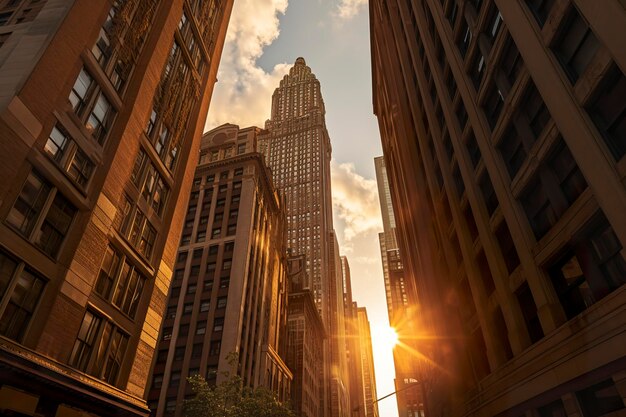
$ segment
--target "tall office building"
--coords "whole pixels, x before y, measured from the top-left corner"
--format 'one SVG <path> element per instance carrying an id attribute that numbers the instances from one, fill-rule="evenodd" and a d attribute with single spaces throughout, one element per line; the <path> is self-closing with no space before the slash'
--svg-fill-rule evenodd
<path id="1" fill-rule="evenodd" d="M 310 282 L 306 285 L 312 289 L 316 304 L 327 327 L 330 319 L 329 292 L 331 277 L 335 270 L 331 267 L 331 253 L 333 242 L 328 238 L 333 230 L 330 172 L 331 146 L 325 123 L 325 108 L 321 93 L 320 83 L 302 58 L 298 58 L 293 66 L 280 82 L 272 97 L 271 119 L 266 122 L 266 133 L 260 137 L 262 150 L 266 157 L 267 164 L 272 170 L 275 186 L 284 195 L 286 202 L 287 230 L 287 246 L 294 255 L 301 254 L 306 255 L 306 270 Z"/>
<path id="2" fill-rule="evenodd" d="M 370 325 L 365 307 L 356 307 L 359 336 L 359 345 L 362 375 L 363 397 L 364 395 L 363 408 L 365 417 L 378 417 L 379 415 L 377 400 L 377 394 L 373 355 L 371 334 L 370 329 Z"/>
<path id="3" fill-rule="evenodd" d="M 287 221 L 287 246 L 294 255 L 306 255 L 307 288 L 311 289 L 329 336 L 325 347 L 324 376 L 328 382 L 323 384 L 320 398 L 324 399 L 324 412 L 331 412 L 333 416 L 342 416 L 346 413 L 344 405 L 349 403 L 345 381 L 347 377 L 341 359 L 341 351 L 345 352 L 343 317 L 343 308 L 339 254 L 333 228 L 330 174 L 331 145 L 325 122 L 325 109 L 319 82 L 301 56 L 280 82 L 272 97 L 271 119 L 266 122 L 266 131 L 259 138 L 261 148 L 271 169 L 276 187 L 284 195 Z"/>
<path id="4" fill-rule="evenodd" d="M 414 322 L 411 317 L 415 312 L 415 308 L 409 305 L 405 283 L 405 273 L 396 236 L 396 227 L 390 188 L 384 157 L 378 157 L 374 159 L 383 226 L 383 232 L 379 234 L 379 242 L 384 275 L 386 296 L 390 326 L 398 333 L 400 339 L 393 352 L 394 359 L 396 399 L 400 417 L 421 417 L 424 412 L 421 388 L 418 383 L 417 365 L 418 361 L 414 353 L 419 347 L 416 339 L 412 337 L 415 329 Z"/>
<path id="5" fill-rule="evenodd" d="M 147 379 L 163 312 L 184 213 L 176 209 L 187 201 L 193 167 L 186 163 L 195 158 L 219 62 L 232 2 L 68 0 L 0 0 L 0 179 L 0 306 L 0 413 L 26 415 L 99 415 L 144 416 L 149 413 L 144 398 Z"/>
<path id="6" fill-rule="evenodd" d="M 291 402 L 292 408 L 298 417 L 320 417 L 324 415 L 323 404 L 320 398 L 320 392 L 324 383 L 323 375 L 318 371 L 324 367 L 323 347 L 324 341 L 328 337 L 310 289 L 307 285 L 309 281 L 306 270 L 306 260 L 304 255 L 287 256 L 287 272 L 290 285 L 289 289 L 288 306 L 287 345 L 286 362 L 293 374 L 293 381 L 291 393 Z"/>
<path id="7" fill-rule="evenodd" d="M 287 281 L 284 257 L 284 216 L 279 198 L 272 185 L 270 173 L 257 149 L 257 139 L 260 129 L 255 127 L 240 129 L 237 125 L 225 124 L 203 135 L 200 152 L 200 161 L 195 173 L 167 304 L 166 316 L 163 322 L 148 400 L 157 417 L 165 415 L 182 416 L 182 402 L 192 393 L 186 379 L 193 375 L 202 375 L 210 384 L 224 381 L 224 373 L 236 369 L 244 384 L 254 388 L 261 386 L 272 389 L 281 401 L 288 401 L 292 374 L 283 361 L 287 308 Z M 234 367 L 229 361 L 232 352 L 238 353 L 238 363 Z"/>
<path id="8" fill-rule="evenodd" d="M 342 279 L 344 299 L 346 346 L 346 359 L 348 370 L 348 382 L 350 406 L 350 417 L 365 417 L 365 398 L 363 386 L 363 374 L 361 360 L 361 354 L 357 308 L 357 304 L 353 301 L 351 283 L 351 273 L 347 256 L 341 256 Z"/>
<path id="9" fill-rule="evenodd" d="M 623 1 L 540 1 L 466 0 L 424 1 L 373 0 L 370 4 L 374 99 L 386 161 L 409 303 L 419 308 L 422 365 L 419 380 L 425 385 L 427 414 L 505 416 L 598 416 L 624 413 L 626 397 L 626 288 L 626 216 L 625 158 L 626 150 L 626 57 L 623 46 L 626 11 Z"/>

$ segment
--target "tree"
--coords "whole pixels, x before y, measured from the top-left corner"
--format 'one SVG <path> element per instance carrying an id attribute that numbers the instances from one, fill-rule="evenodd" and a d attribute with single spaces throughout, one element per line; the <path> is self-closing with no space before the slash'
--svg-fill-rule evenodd
<path id="1" fill-rule="evenodd" d="M 210 386 L 203 377 L 198 375 L 187 378 L 195 395 L 192 399 L 186 400 L 184 406 L 184 417 L 291 417 L 295 416 L 288 406 L 279 402 L 271 391 L 263 387 L 254 389 L 243 386 L 242 378 L 231 372 L 223 372 L 227 379 L 223 382 L 215 386 Z M 230 354 L 229 361 L 232 369 L 237 362 L 237 354 Z"/>

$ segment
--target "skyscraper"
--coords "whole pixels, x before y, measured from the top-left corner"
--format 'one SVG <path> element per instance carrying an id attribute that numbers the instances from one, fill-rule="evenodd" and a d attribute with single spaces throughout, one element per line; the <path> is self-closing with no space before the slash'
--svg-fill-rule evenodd
<path id="1" fill-rule="evenodd" d="M 370 2 L 374 100 L 387 167 L 409 304 L 418 308 L 415 319 L 420 321 L 420 381 L 425 385 L 427 411 L 433 415 L 544 416 L 623 414 L 626 400 L 626 359 L 624 334 L 626 303 L 626 216 L 625 158 L 626 152 L 626 59 L 623 46 L 626 11 L 623 1 L 478 1 L 468 0 L 424 1 L 374 0 Z"/>
<path id="2" fill-rule="evenodd" d="M 320 83 L 302 58 L 298 58 L 288 74 L 284 76 L 272 97 L 271 119 L 266 122 L 266 133 L 260 137 L 261 148 L 272 171 L 275 185 L 282 193 L 286 201 L 287 231 L 287 246 L 294 255 L 301 254 L 306 255 L 306 271 L 310 281 L 307 285 L 313 292 L 314 298 L 326 326 L 329 322 L 330 308 L 329 292 L 331 276 L 334 272 L 330 265 L 331 247 L 333 243 L 328 239 L 333 229 L 330 173 L 331 145 L 325 122 L 325 109 L 320 87 Z"/>
<path id="3" fill-rule="evenodd" d="M 304 287 L 312 290 L 315 301 L 329 336 L 325 349 L 325 377 L 327 381 L 323 386 L 324 411 L 328 410 L 338 416 L 346 412 L 343 405 L 349 404 L 347 388 L 345 384 L 347 377 L 346 367 L 342 365 L 341 356 L 345 360 L 345 328 L 343 324 L 343 298 L 339 252 L 333 229 L 330 173 L 331 145 L 325 122 L 325 109 L 319 82 L 301 56 L 280 82 L 272 97 L 271 119 L 266 122 L 266 132 L 259 138 L 260 146 L 273 175 L 275 186 L 284 195 L 287 221 L 287 231 L 286 242 L 293 255 L 304 254 L 306 258 L 307 283 Z"/>
<path id="4" fill-rule="evenodd" d="M 376 381 L 375 374 L 370 326 L 368 318 L 366 307 L 357 307 L 357 317 L 359 334 L 362 376 L 362 384 L 363 388 L 365 417 L 379 417 L 377 399 Z"/>
<path id="5" fill-rule="evenodd" d="M 280 402 L 289 399 L 292 374 L 283 361 L 287 321 L 287 284 L 284 244 L 284 215 L 279 197 L 272 186 L 270 173 L 257 149 L 257 137 L 260 129 L 255 127 L 240 129 L 237 125 L 226 124 L 203 134 L 200 152 L 200 161 L 195 173 L 167 304 L 167 309 L 161 332 L 148 401 L 157 416 L 182 416 L 182 402 L 190 392 L 186 379 L 193 375 L 201 375 L 211 384 L 222 382 L 233 367 L 229 362 L 231 353 L 238 353 L 238 362 L 234 368 L 246 386 L 254 388 L 261 386 L 273 390 Z"/>
<path id="6" fill-rule="evenodd" d="M 418 384 L 417 359 L 415 353 L 419 348 L 413 335 L 415 331 L 414 322 L 411 316 L 416 312 L 415 307 L 410 306 L 405 283 L 405 273 L 397 240 L 395 219 L 391 197 L 391 192 L 384 157 L 378 157 L 374 160 L 383 225 L 383 232 L 378 234 L 384 275 L 386 296 L 390 326 L 399 334 L 399 342 L 394 348 L 395 385 L 399 416 L 404 417 L 421 416 L 424 411 L 421 388 Z"/>
<path id="7" fill-rule="evenodd" d="M 186 201 L 193 168 L 186 163 L 196 153 L 214 85 L 232 2 L 136 1 L 80 0 L 0 1 L 0 179 L 0 340 L 0 413 L 20 413 L 28 415 L 70 415 L 79 414 L 141 416 L 149 414 L 144 398 L 150 364 L 155 348 L 184 213 L 176 208 Z"/>

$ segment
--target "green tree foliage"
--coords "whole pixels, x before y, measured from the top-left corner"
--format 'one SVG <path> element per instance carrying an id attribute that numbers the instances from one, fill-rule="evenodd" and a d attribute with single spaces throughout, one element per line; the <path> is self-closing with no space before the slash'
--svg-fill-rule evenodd
<path id="1" fill-rule="evenodd" d="M 243 386 L 242 379 L 234 373 L 225 372 L 226 381 L 214 386 L 210 386 L 203 377 L 198 375 L 187 378 L 196 397 L 184 401 L 184 417 L 291 417 L 295 416 L 288 406 L 277 401 L 273 393 L 267 389 L 262 387 L 254 389 Z M 236 364 L 236 356 L 231 355 L 230 360 L 231 365 Z"/>

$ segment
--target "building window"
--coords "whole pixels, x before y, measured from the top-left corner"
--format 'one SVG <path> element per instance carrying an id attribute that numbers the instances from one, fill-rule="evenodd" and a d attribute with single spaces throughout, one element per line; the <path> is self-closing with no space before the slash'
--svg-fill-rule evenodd
<path id="1" fill-rule="evenodd" d="M 8 215 L 6 221 L 11 226 L 19 233 L 34 244 L 51 257 L 56 257 L 65 238 L 69 231 L 72 222 L 76 214 L 77 210 L 58 190 L 45 180 L 35 171 L 31 171 L 25 182 L 19 195 Z"/>
<path id="2" fill-rule="evenodd" d="M 478 91 L 484 75 L 486 66 L 485 59 L 478 47 L 469 69 L 471 79 L 476 90 Z"/>
<path id="3" fill-rule="evenodd" d="M 530 339 L 533 344 L 545 336 L 540 322 L 535 301 L 531 291 L 527 282 L 524 282 L 515 293 Z"/>
<path id="4" fill-rule="evenodd" d="M 583 411 L 584 416 L 593 417 L 599 417 L 607 415 L 611 412 L 626 409 L 624 402 L 612 379 L 608 379 L 603 381 L 576 393 L 579 403 Z"/>
<path id="5" fill-rule="evenodd" d="M 217 304 L 216 308 L 219 309 L 225 308 L 227 304 L 227 297 L 219 297 L 217 300 Z"/>
<path id="6" fill-rule="evenodd" d="M 559 399 L 555 401 L 542 407 L 538 408 L 538 415 L 541 417 L 565 417 L 568 415 L 564 407 L 563 401 Z"/>
<path id="7" fill-rule="evenodd" d="M 157 169 L 144 150 L 140 149 L 134 165 L 133 172 L 131 179 L 145 200 L 155 211 L 159 216 L 161 215 L 169 193 L 169 187 Z"/>
<path id="8" fill-rule="evenodd" d="M 572 318 L 622 285 L 626 282 L 626 261 L 621 254 L 622 245 L 604 216 L 600 215 L 590 223 L 583 232 L 573 237 L 562 257 L 547 268 L 556 292 L 568 318 Z"/>
<path id="9" fill-rule="evenodd" d="M 493 322 L 495 330 L 496 341 L 498 344 L 502 353 L 507 360 L 512 358 L 513 354 L 512 350 L 508 336 L 508 331 L 504 317 L 501 308 L 497 307 L 495 310 L 493 317 Z"/>
<path id="10" fill-rule="evenodd" d="M 520 55 L 516 45 L 510 35 L 507 35 L 507 40 L 498 64 L 498 70 L 507 80 L 510 86 L 514 85 L 524 65 L 523 61 Z"/>
<path id="11" fill-rule="evenodd" d="M 586 107 L 595 125 L 603 136 L 605 142 L 614 158 L 619 161 L 626 153 L 626 99 L 626 77 L 616 64 L 612 64 L 600 84 L 600 86 L 595 93 L 593 98 Z"/>
<path id="12" fill-rule="evenodd" d="M 497 239 L 499 244 L 502 255 L 509 273 L 510 274 L 515 270 L 520 263 L 520 260 L 508 227 L 506 221 L 503 221 L 498 227 L 495 233 Z"/>
<path id="13" fill-rule="evenodd" d="M 215 239 L 219 237 L 221 233 L 221 228 L 215 228 L 214 230 L 213 228 L 211 235 L 211 239 Z"/>
<path id="14" fill-rule="evenodd" d="M 208 300 L 202 300 L 200 304 L 199 311 L 202 312 L 208 312 L 210 307 L 210 301 Z"/>
<path id="15" fill-rule="evenodd" d="M 212 341 L 210 345 L 209 351 L 209 355 L 212 356 L 218 356 L 220 352 L 221 346 L 221 342 L 219 341 Z"/>
<path id="16" fill-rule="evenodd" d="M 495 290 L 495 286 L 492 273 L 488 263 L 488 261 L 483 250 L 481 250 L 476 256 L 476 262 L 478 267 L 478 271 L 483 284 L 484 289 L 487 296 L 491 295 Z"/>
<path id="17" fill-rule="evenodd" d="M 494 189 L 489 177 L 488 173 L 485 171 L 482 175 L 479 180 L 479 186 L 481 190 L 483 197 L 484 202 L 489 216 L 491 217 L 495 211 L 498 206 L 498 200 Z"/>
<path id="18" fill-rule="evenodd" d="M 0 250 L 0 334 L 10 339 L 22 342 L 45 287 L 46 282 L 27 267 L 18 268 L 21 264 Z"/>
<path id="19" fill-rule="evenodd" d="M 503 107 L 504 103 L 504 97 L 498 86 L 492 85 L 486 96 L 484 100 L 483 107 L 484 112 L 488 122 L 492 130 L 494 129 L 497 123 Z"/>
<path id="20" fill-rule="evenodd" d="M 69 96 L 69 100 L 77 116 L 84 122 L 87 129 L 97 141 L 101 146 L 106 138 L 117 112 L 110 103 L 109 99 L 100 90 L 96 83 L 84 67 L 79 74 Z"/>
<path id="21" fill-rule="evenodd" d="M 49 157 L 78 185 L 82 188 L 86 187 L 95 166 L 94 164 L 72 139 L 69 135 L 60 125 L 53 126 L 53 128 L 45 145 L 44 150 Z"/>
<path id="22" fill-rule="evenodd" d="M 555 2 L 555 0 L 524 0 L 530 9 L 533 13 L 540 27 L 542 27 L 546 21 Z"/>
<path id="23" fill-rule="evenodd" d="M 207 322 L 205 321 L 201 321 L 203 322 L 198 322 L 196 329 L 196 335 L 202 335 L 206 334 L 206 328 Z"/>
<path id="24" fill-rule="evenodd" d="M 137 250 L 141 254 L 150 261 L 156 240 L 157 232 L 155 228 L 148 219 L 147 216 L 126 197 L 125 204 L 123 211 L 123 218 L 121 223 L 120 232 Z"/>
<path id="25" fill-rule="evenodd" d="M 119 373 L 128 344 L 129 336 L 112 322 L 92 312 L 87 310 L 77 336 L 70 358 L 69 364 L 76 368 L 108 383 L 116 386 L 122 381 L 118 381 Z"/>
<path id="26" fill-rule="evenodd" d="M 237 148 L 237 154 L 239 155 L 245 153 L 246 149 L 246 144 L 244 143 L 240 144 L 239 144 Z"/>
<path id="27" fill-rule="evenodd" d="M 600 46 L 599 42 L 585 21 L 580 15 L 576 8 L 572 6 L 568 15 L 564 20 L 557 36 L 552 45 L 552 49 L 559 60 L 571 82 L 575 84 L 585 71 L 593 59 Z"/>
<path id="28" fill-rule="evenodd" d="M 195 294 L 197 288 L 197 284 L 192 284 L 190 283 L 187 288 L 187 294 Z"/>
<path id="29" fill-rule="evenodd" d="M 534 179 L 526 188 L 521 198 L 521 202 L 524 208 L 525 212 L 535 236 L 539 240 L 547 233 L 558 220 L 558 216 L 542 183 L 541 179 Z"/>
<path id="30" fill-rule="evenodd" d="M 573 204 L 587 187 L 586 181 L 571 153 L 569 149 L 562 139 L 559 139 L 545 165 L 553 172 L 556 179 L 565 199 L 569 205 Z"/>
<path id="31" fill-rule="evenodd" d="M 536 176 L 528 185 L 520 198 L 536 238 L 541 239 L 556 223 L 560 217 L 578 198 L 587 187 L 585 179 L 563 140 L 558 139 L 554 148 L 546 160 L 542 162 L 537 171 Z"/>
<path id="32" fill-rule="evenodd" d="M 471 42 L 472 38 L 472 33 L 465 19 L 460 19 L 462 20 L 461 35 L 457 43 L 460 52 L 462 57 L 465 57 L 468 48 Z"/>
<path id="33" fill-rule="evenodd" d="M 223 261 L 222 270 L 230 270 L 232 267 L 232 259 L 226 259 Z"/>
<path id="34" fill-rule="evenodd" d="M 179 347 L 175 348 L 174 356 L 174 360 L 179 361 L 183 360 L 185 352 L 185 347 L 183 346 L 184 347 Z"/>
<path id="35" fill-rule="evenodd" d="M 524 96 L 519 105 L 519 109 L 524 113 L 527 118 L 527 120 L 536 140 L 540 136 L 551 117 L 549 112 L 541 96 L 537 90 L 535 84 L 531 81 L 527 88 Z"/>
<path id="36" fill-rule="evenodd" d="M 213 332 L 220 332 L 223 330 L 224 322 L 224 318 L 222 317 L 217 317 L 214 319 L 214 323 Z"/>
<path id="37" fill-rule="evenodd" d="M 523 145 L 523 143 L 514 125 L 511 125 L 504 133 L 498 145 L 498 150 L 499 150 L 511 179 L 513 179 L 519 171 L 525 160 L 527 155 Z"/>
<path id="38" fill-rule="evenodd" d="M 227 229 L 227 236 L 231 236 L 236 234 L 236 224 L 234 225 L 229 225 Z"/>
<path id="39" fill-rule="evenodd" d="M 134 318 L 138 307 L 146 280 L 145 278 L 132 263 L 130 259 L 109 245 L 105 254 L 98 277 L 95 289 L 98 294 L 118 308 L 129 317 Z"/>
<path id="40" fill-rule="evenodd" d="M 243 175 L 243 168 L 237 168 L 236 170 L 235 168 L 234 175 L 235 177 Z"/>

